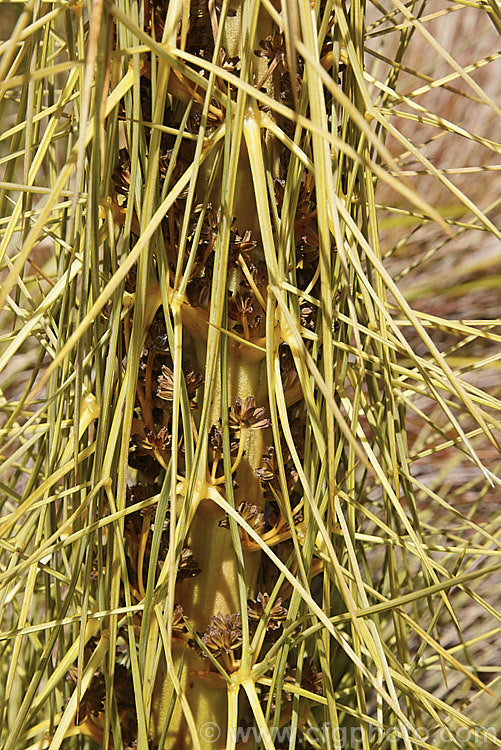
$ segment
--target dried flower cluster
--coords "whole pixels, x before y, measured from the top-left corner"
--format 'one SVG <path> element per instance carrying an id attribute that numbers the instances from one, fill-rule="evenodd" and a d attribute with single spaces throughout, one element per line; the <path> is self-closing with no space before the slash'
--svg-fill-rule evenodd
<path id="1" fill-rule="evenodd" d="M 276 630 L 281 627 L 287 616 L 287 609 L 281 605 L 283 600 L 279 597 L 272 606 L 265 618 L 264 617 L 265 610 L 267 609 L 270 601 L 270 596 L 266 593 L 258 593 L 256 600 L 249 600 L 248 605 L 248 615 L 250 620 L 255 622 L 264 619 L 267 629 Z"/>
<path id="2" fill-rule="evenodd" d="M 239 613 L 234 613 L 223 615 L 219 613 L 212 618 L 211 623 L 203 635 L 201 639 L 205 646 L 215 655 L 223 653 L 227 655 L 241 647 L 242 640 L 241 617 Z"/>

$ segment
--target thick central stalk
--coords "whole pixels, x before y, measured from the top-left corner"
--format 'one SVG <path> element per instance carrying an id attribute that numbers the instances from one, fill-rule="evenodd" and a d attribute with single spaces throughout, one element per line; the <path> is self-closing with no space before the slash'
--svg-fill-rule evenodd
<path id="1" fill-rule="evenodd" d="M 188 544 L 201 570 L 200 575 L 180 582 L 176 590 L 177 600 L 194 630 L 202 634 L 210 624 L 213 616 L 239 612 L 237 565 L 229 530 L 218 525 L 225 515 L 214 502 L 207 498 L 199 503 L 189 531 Z M 204 750 L 225 748 L 228 705 L 226 683 L 220 675 L 211 669 L 209 660 L 180 641 L 173 649 L 176 669 L 184 660 L 184 669 L 181 684 L 195 719 L 200 747 Z M 263 492 L 255 470 L 259 465 L 266 441 L 267 430 L 244 430 L 245 454 L 238 467 L 238 487 L 234 490 L 236 505 L 243 501 L 264 507 Z M 240 352 L 228 352 L 228 376 L 229 396 L 233 404 L 237 396 L 243 399 L 252 394 L 260 405 L 267 402 L 267 388 L 264 363 L 247 362 Z M 181 707 L 177 703 L 172 717 L 165 747 L 180 750 L 191 750 L 195 745 L 188 731 Z M 248 595 L 255 594 L 261 556 L 260 551 L 244 551 L 245 578 Z M 162 689 L 162 709 L 159 714 L 165 715 L 173 693 L 172 684 L 166 675 Z M 215 403 L 220 400 L 221 388 L 218 382 L 215 391 Z M 162 718 L 158 713 L 158 698 L 155 714 L 160 726 Z M 219 492 L 224 493 L 223 485 L 218 485 Z"/>
<path id="2" fill-rule="evenodd" d="M 188 534 L 187 542 L 202 573 L 177 584 L 176 597 L 194 631 L 202 633 L 209 627 L 214 616 L 238 613 L 244 618 L 248 615 L 240 610 L 237 562 L 229 531 L 219 525 L 225 514 L 211 499 L 203 497 L 198 503 Z M 203 750 L 218 750 L 225 747 L 228 706 L 227 683 L 195 649 L 188 647 L 180 640 L 173 648 L 175 670 L 183 664 L 181 685 L 194 717 L 198 737 L 194 740 L 190 735 L 179 701 L 175 704 L 165 745 L 166 750 L 190 750 L 198 745 Z M 216 367 L 216 381 L 205 391 L 212 392 L 209 422 L 217 427 L 223 417 L 221 377 L 227 377 L 228 405 L 234 406 L 238 397 L 243 402 L 249 396 L 254 396 L 256 406 L 267 408 L 268 398 L 265 360 L 248 347 L 228 339 L 227 371 L 221 375 L 220 359 Z M 258 44 L 249 41 L 257 32 L 243 27 L 251 22 L 251 14 L 245 11 L 243 2 L 232 0 L 232 10 L 224 19 L 222 45 L 229 58 L 239 57 L 242 62 L 240 75 L 249 77 L 249 83 L 256 83 L 266 77 L 267 61 L 253 54 Z M 236 505 L 244 502 L 264 508 L 263 490 L 255 471 L 261 464 L 263 452 L 270 440 L 269 429 L 242 429 L 239 434 L 245 451 L 234 477 L 238 484 L 233 491 Z M 257 246 L 253 255 L 254 263 L 262 259 L 259 225 L 253 191 L 253 183 L 246 146 L 242 142 L 231 205 L 231 214 L 241 235 L 249 230 Z M 192 309 L 185 309 L 183 324 L 189 334 L 184 341 L 193 340 L 193 349 L 185 359 L 197 363 L 200 370 L 206 369 L 210 343 L 214 338 L 203 335 L 204 326 L 194 325 L 196 314 Z M 173 696 L 172 683 L 166 675 L 158 680 L 159 694 L 154 701 L 152 715 L 157 737 Z M 255 595 L 261 559 L 260 551 L 243 550 L 247 596 Z M 234 295 L 243 277 L 241 270 L 228 266 L 226 292 Z M 269 16 L 261 10 L 258 22 L 257 42 L 272 33 L 272 24 Z M 221 192 L 216 181 L 211 194 L 212 210 L 217 215 Z M 220 660 L 230 672 L 234 658 L 234 653 L 220 655 Z M 220 480 L 217 485 L 218 491 L 225 497 L 225 486 Z M 209 466 L 201 468 L 210 483 L 211 472 Z M 266 82 L 267 93 L 271 94 L 272 78 Z M 202 194 L 205 189 L 202 176 L 198 188 Z M 207 440 L 207 435 L 200 435 L 199 440 Z"/>

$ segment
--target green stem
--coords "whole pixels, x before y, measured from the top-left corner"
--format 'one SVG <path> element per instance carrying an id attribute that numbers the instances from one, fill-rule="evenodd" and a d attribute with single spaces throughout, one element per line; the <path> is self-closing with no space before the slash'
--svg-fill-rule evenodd
<path id="1" fill-rule="evenodd" d="M 221 323 L 224 306 L 221 295 L 236 289 L 243 276 L 242 269 L 229 267 L 227 256 L 230 234 L 229 217 L 236 217 L 239 231 L 251 230 L 254 238 L 260 240 L 252 178 L 246 144 L 234 141 L 233 132 L 240 132 L 246 101 L 243 91 L 239 91 L 233 123 L 228 122 L 227 142 L 229 146 L 223 161 L 221 190 L 212 190 L 211 199 L 214 204 L 221 203 L 221 225 L 216 245 L 211 306 L 208 331 L 189 331 L 194 337 L 192 357 L 207 374 L 201 423 L 206 429 L 223 417 L 223 398 L 230 405 L 252 394 L 258 406 L 267 406 L 268 396 L 265 361 L 247 356 L 247 349 L 230 341 L 227 345 L 225 389 L 221 381 Z M 194 507 L 187 542 L 201 570 L 200 575 L 177 584 L 176 596 L 192 628 L 199 633 L 204 632 L 215 615 L 239 612 L 246 601 L 239 587 L 241 573 L 236 552 L 227 531 L 219 525 L 224 516 L 220 508 L 202 493 Z M 185 664 L 181 682 L 183 695 L 195 718 L 201 750 L 221 750 L 235 746 L 227 728 L 238 726 L 238 686 L 229 688 L 221 675 L 209 670 L 209 662 L 190 647 L 184 653 Z M 263 491 L 255 470 L 259 466 L 269 437 L 266 430 L 241 430 L 238 456 L 231 467 L 231 475 L 237 474 L 238 487 L 233 490 L 235 504 L 245 501 L 264 508 Z M 267 14 L 249 15 L 243 3 L 231 3 L 237 11 L 235 17 L 226 17 L 223 44 L 228 54 L 242 56 L 242 76 L 260 80 L 267 63 L 254 56 L 248 45 L 242 49 L 247 34 L 243 32 L 243 23 L 253 29 L 250 38 L 256 38 L 255 26 L 259 23 L 259 40 L 271 32 L 271 21 Z M 166 750 L 190 750 L 195 747 L 179 704 L 174 709 L 165 745 Z M 166 678 L 164 666 L 157 679 L 159 696 L 152 707 L 153 724 L 158 728 L 173 697 L 173 683 Z M 261 557 L 260 550 L 245 550 L 242 555 L 247 597 L 255 593 Z M 200 431 L 202 458 L 197 482 L 221 486 L 224 480 L 214 480 L 203 454 L 207 455 L 207 435 Z M 176 670 L 180 662 L 179 654 L 171 666 Z M 202 173 L 197 189 L 204 189 Z M 239 668 L 229 661 L 225 668 Z M 205 730 L 215 728 L 212 738 Z M 247 617 L 247 612 L 241 612 L 242 619 Z M 186 477 L 188 486 L 192 478 Z"/>

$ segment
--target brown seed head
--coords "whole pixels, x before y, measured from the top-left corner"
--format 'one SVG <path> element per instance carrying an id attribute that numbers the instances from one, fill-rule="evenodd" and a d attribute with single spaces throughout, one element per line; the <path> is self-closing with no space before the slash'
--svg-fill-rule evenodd
<path id="1" fill-rule="evenodd" d="M 253 429 L 263 429 L 269 427 L 270 423 L 269 419 L 264 416 L 265 412 L 264 407 L 255 407 L 255 400 L 253 396 L 247 396 L 243 402 L 240 398 L 236 398 L 235 406 L 230 408 L 229 417 L 229 421 L 230 429 L 236 430 L 245 427 Z"/>
<path id="2" fill-rule="evenodd" d="M 264 611 L 268 605 L 270 597 L 266 592 L 263 593 L 259 592 L 255 600 L 248 600 L 248 615 L 250 620 L 259 620 L 262 618 Z M 287 616 L 287 609 L 281 606 L 282 599 L 278 597 L 267 618 L 267 629 L 276 630 L 282 625 Z"/>
<path id="3" fill-rule="evenodd" d="M 207 647 L 211 651 L 215 654 L 223 653 L 228 654 L 238 648 L 242 642 L 241 620 L 240 613 L 233 613 L 224 615 L 220 612 L 213 617 L 210 625 L 202 636 L 202 641 Z"/>

